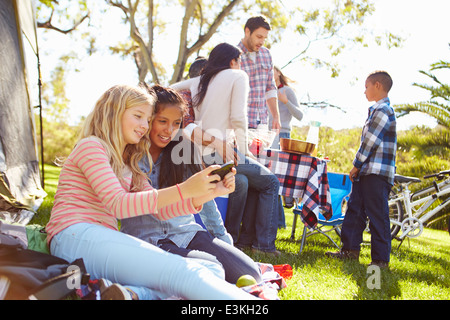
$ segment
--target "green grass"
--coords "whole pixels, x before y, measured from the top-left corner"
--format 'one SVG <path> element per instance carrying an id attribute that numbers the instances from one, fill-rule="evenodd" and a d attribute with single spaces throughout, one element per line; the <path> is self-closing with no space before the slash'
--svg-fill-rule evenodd
<path id="1" fill-rule="evenodd" d="M 49 219 L 51 210 L 53 206 L 54 196 L 56 192 L 60 170 L 60 168 L 52 165 L 44 164 L 44 171 L 45 169 L 44 177 L 44 181 L 45 185 L 44 188 L 47 194 L 47 196 L 44 200 L 37 212 L 37 213 L 33 218 L 30 223 L 33 224 L 45 225 Z"/>
<path id="2" fill-rule="evenodd" d="M 277 258 L 245 251 L 256 261 L 273 264 L 288 264 L 292 266 L 294 273 L 292 278 L 286 281 L 287 287 L 279 292 L 279 297 L 283 300 L 450 300 L 450 237 L 447 231 L 436 230 L 425 228 L 423 233 L 418 238 L 406 239 L 398 250 L 399 242 L 395 239 L 392 243 L 391 261 L 389 270 L 382 270 L 380 274 L 380 289 L 370 289 L 368 281 L 372 273 L 368 273 L 367 264 L 371 262 L 370 253 L 370 234 L 365 234 L 359 262 L 353 261 L 341 261 L 325 257 L 325 252 L 336 250 L 325 236 L 317 235 L 308 238 L 302 254 L 298 254 L 303 225 L 298 218 L 295 240 L 291 240 L 291 230 L 293 218 L 292 209 L 285 209 L 287 228 L 278 231 L 276 246 L 283 253 Z M 49 194 L 31 223 L 45 225 L 48 220 L 58 179 L 59 169 L 51 166 L 45 166 L 45 190 Z M 333 232 L 329 234 L 339 243 L 339 237 Z"/>
<path id="3" fill-rule="evenodd" d="M 411 300 L 419 299 L 424 300 L 450 300 L 450 237 L 447 231 L 435 230 L 426 228 L 420 237 L 404 241 L 398 250 L 400 242 L 395 239 L 392 243 L 391 261 L 389 270 L 381 270 L 380 279 L 380 289 L 370 288 L 371 279 L 372 272 L 368 273 L 367 264 L 371 263 L 370 250 L 370 234 L 365 234 L 359 262 L 353 261 L 342 261 L 329 258 L 325 256 L 325 252 L 337 250 L 328 239 L 321 235 L 315 235 L 308 238 L 302 253 L 298 254 L 300 247 L 300 241 L 303 230 L 303 224 L 298 220 L 296 231 L 295 240 L 291 240 L 291 229 L 293 218 L 292 210 L 286 210 L 286 221 L 288 225 L 285 230 L 279 230 L 277 238 L 277 247 L 282 253 L 281 257 L 271 258 L 265 256 L 248 254 L 257 261 L 275 264 L 291 264 L 295 275 L 287 283 L 287 287 L 280 292 L 280 298 L 284 300 Z M 339 237 L 332 231 L 330 234 L 339 245 Z"/>

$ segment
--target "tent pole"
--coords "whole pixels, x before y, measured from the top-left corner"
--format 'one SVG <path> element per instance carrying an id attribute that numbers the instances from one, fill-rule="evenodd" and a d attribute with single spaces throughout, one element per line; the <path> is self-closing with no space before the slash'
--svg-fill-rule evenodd
<path id="1" fill-rule="evenodd" d="M 44 153 L 43 132 L 43 124 L 42 107 L 41 90 L 42 88 L 41 75 L 40 60 L 39 53 L 37 53 L 38 71 L 38 85 L 39 95 L 38 93 L 39 104 L 37 107 L 39 108 L 39 112 L 40 132 L 40 147 L 41 169 L 41 185 L 43 189 L 45 186 L 45 182 L 44 161 Z"/>

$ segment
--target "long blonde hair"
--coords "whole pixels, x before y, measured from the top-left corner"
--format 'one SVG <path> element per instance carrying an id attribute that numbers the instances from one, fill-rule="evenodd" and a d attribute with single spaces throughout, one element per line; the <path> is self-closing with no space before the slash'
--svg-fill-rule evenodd
<path id="1" fill-rule="evenodd" d="M 140 169 L 138 163 L 143 156 L 149 156 L 150 140 L 148 135 L 144 135 L 137 144 L 125 144 L 123 137 L 121 122 L 124 111 L 129 108 L 140 105 L 147 104 L 153 108 L 156 101 L 156 96 L 153 92 L 144 90 L 143 88 L 124 85 L 116 85 L 107 90 L 97 101 L 93 111 L 89 114 L 85 121 L 79 139 L 95 136 L 101 140 L 110 158 L 110 163 L 119 180 L 123 182 L 123 171 L 126 164 L 130 167 L 132 174 L 132 190 L 137 191 L 142 190 L 143 184 L 146 176 Z"/>

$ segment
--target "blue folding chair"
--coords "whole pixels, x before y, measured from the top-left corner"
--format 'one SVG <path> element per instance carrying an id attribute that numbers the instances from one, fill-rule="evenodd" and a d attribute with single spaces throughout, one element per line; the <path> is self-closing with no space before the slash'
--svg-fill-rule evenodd
<path id="1" fill-rule="evenodd" d="M 304 226 L 299 254 L 302 253 L 307 238 L 315 234 L 321 234 L 325 236 L 339 249 L 341 249 L 332 238 L 326 233 L 335 230 L 340 236 L 340 229 L 343 222 L 346 209 L 346 204 L 350 196 L 352 185 L 348 175 L 344 174 L 328 172 L 328 178 L 330 189 L 331 202 L 333 213 L 332 217 L 328 220 L 325 219 L 323 215 L 319 213 L 317 224 L 314 230 L 309 230 L 307 226 Z M 302 203 L 293 210 L 294 214 L 300 214 L 302 209 Z"/>

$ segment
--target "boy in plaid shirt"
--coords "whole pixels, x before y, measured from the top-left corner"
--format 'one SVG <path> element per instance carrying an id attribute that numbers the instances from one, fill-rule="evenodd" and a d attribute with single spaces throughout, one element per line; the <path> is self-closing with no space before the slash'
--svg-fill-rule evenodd
<path id="1" fill-rule="evenodd" d="M 377 103 L 370 107 L 368 117 L 362 131 L 361 144 L 353 162 L 354 166 L 348 175 L 353 183 L 352 191 L 343 223 L 341 236 L 343 247 L 339 252 L 334 253 L 328 252 L 328 256 L 343 259 L 343 258 L 358 259 L 367 217 L 370 219 L 372 265 L 383 267 L 388 267 L 391 248 L 391 241 L 388 200 L 390 191 L 394 182 L 395 170 L 395 161 L 397 144 L 396 131 L 396 119 L 394 111 L 390 104 L 388 93 L 392 86 L 392 80 L 388 73 L 383 71 L 378 71 L 369 75 L 365 84 L 365 94 L 368 101 L 373 101 Z"/>

